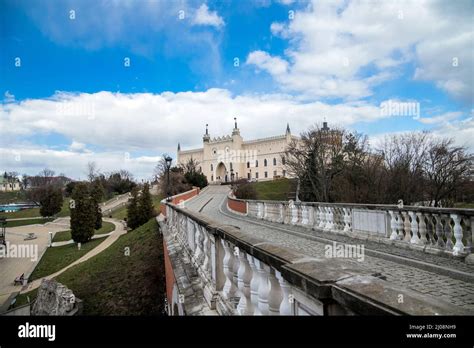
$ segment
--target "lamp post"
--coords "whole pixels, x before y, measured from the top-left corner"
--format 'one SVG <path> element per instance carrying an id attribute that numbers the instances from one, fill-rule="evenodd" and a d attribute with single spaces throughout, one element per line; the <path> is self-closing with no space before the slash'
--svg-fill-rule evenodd
<path id="1" fill-rule="evenodd" d="M 231 175 L 231 182 L 235 181 L 234 180 L 234 172 L 233 168 L 230 169 Z"/>
<path id="2" fill-rule="evenodd" d="M 167 174 L 167 200 L 168 202 L 171 200 L 170 195 L 171 195 L 170 188 L 170 170 L 172 162 L 172 158 L 170 156 L 166 156 L 165 158 L 165 162 Z"/>

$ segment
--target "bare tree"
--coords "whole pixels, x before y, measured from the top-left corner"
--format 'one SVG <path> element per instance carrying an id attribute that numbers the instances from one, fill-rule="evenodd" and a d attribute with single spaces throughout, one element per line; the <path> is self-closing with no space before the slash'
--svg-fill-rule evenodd
<path id="1" fill-rule="evenodd" d="M 454 199 L 453 194 L 458 186 L 468 179 L 471 164 L 471 160 L 464 147 L 455 146 L 453 139 L 431 139 L 430 145 L 423 162 L 423 169 L 427 179 L 427 191 L 430 202 L 430 205 L 437 207 L 441 205 L 445 206 L 452 205 Z"/>
<path id="2" fill-rule="evenodd" d="M 89 181 L 92 182 L 98 176 L 99 172 L 96 162 L 91 161 L 87 163 L 87 171 L 86 173 Z"/>

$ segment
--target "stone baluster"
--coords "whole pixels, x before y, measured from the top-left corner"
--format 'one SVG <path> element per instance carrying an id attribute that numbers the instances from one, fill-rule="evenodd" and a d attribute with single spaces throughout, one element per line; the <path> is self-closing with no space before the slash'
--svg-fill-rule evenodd
<path id="1" fill-rule="evenodd" d="M 474 251 L 473 249 L 474 239 L 473 241 L 474 231 L 474 216 L 469 217 L 467 215 L 464 220 L 465 224 L 466 236 L 466 241 L 465 252 L 470 253 Z"/>
<path id="2" fill-rule="evenodd" d="M 326 211 L 325 207 L 320 205 L 319 207 L 320 213 L 320 218 L 319 229 L 324 230 L 324 228 L 326 224 Z"/>
<path id="3" fill-rule="evenodd" d="M 208 231 L 204 228 L 206 227 L 201 227 L 203 236 L 203 258 L 202 267 L 204 271 L 204 272 L 208 277 L 210 274 L 210 243 Z"/>
<path id="4" fill-rule="evenodd" d="M 463 234 L 463 230 L 461 224 L 461 218 L 459 214 L 451 214 L 451 218 L 452 218 L 454 222 L 454 226 L 453 231 L 454 232 L 455 244 L 453 247 L 453 255 L 458 256 L 464 253 Z"/>
<path id="5" fill-rule="evenodd" d="M 202 252 L 201 239 L 200 241 L 201 235 L 201 234 L 199 226 L 197 224 L 194 226 L 195 238 L 194 236 L 195 243 L 194 260 L 199 263 L 199 260 L 201 256 Z"/>
<path id="6" fill-rule="evenodd" d="M 404 222 L 404 236 L 405 234 L 404 241 L 405 241 L 409 243 L 411 240 L 411 224 L 408 213 L 406 211 L 402 211 L 401 215 L 402 214 Z"/>
<path id="7" fill-rule="evenodd" d="M 309 212 L 306 205 L 302 205 L 300 206 L 301 212 L 301 225 L 303 225 L 305 226 L 309 224 Z"/>
<path id="8" fill-rule="evenodd" d="M 421 213 L 422 212 L 417 212 L 416 214 L 418 218 L 418 230 L 420 237 L 418 243 L 424 245 L 426 245 L 428 242 L 426 235 L 427 235 L 427 229 L 425 219 L 425 214 Z M 428 216 L 429 219 L 429 214 L 427 214 Z"/>
<path id="9" fill-rule="evenodd" d="M 307 227 L 312 228 L 314 224 L 314 210 L 313 206 L 309 205 L 306 206 L 308 213 L 308 220 Z"/>
<path id="10" fill-rule="evenodd" d="M 351 232 L 351 208 L 343 208 L 344 218 L 344 227 L 343 231 L 346 232 Z"/>
<path id="11" fill-rule="evenodd" d="M 291 223 L 292 225 L 296 225 L 298 221 L 298 207 L 294 202 L 291 207 Z"/>
<path id="12" fill-rule="evenodd" d="M 389 210 L 388 212 L 391 218 L 390 224 L 391 230 L 390 240 L 399 240 L 398 231 L 397 212 L 392 210 Z"/>
<path id="13" fill-rule="evenodd" d="M 291 291 L 291 287 L 288 283 L 282 276 L 280 272 L 276 271 L 275 274 L 279 282 L 282 293 L 282 299 L 279 310 L 280 311 L 280 315 L 293 315 L 294 313 L 293 305 L 294 301 L 292 292 Z"/>
<path id="14" fill-rule="evenodd" d="M 239 253 L 238 284 L 238 288 L 240 292 L 241 296 L 237 308 L 237 310 L 240 315 L 249 315 L 253 314 L 254 310 L 253 305 L 251 300 L 250 285 L 252 278 L 253 274 L 247 258 L 247 254 L 241 250 Z"/>
<path id="15" fill-rule="evenodd" d="M 426 218 L 426 230 L 428 242 L 431 245 L 436 245 L 436 241 L 435 236 L 436 232 L 435 231 L 435 225 L 433 222 L 433 216 L 431 213 L 427 213 L 425 214 Z"/>
<path id="16" fill-rule="evenodd" d="M 269 290 L 270 290 L 268 277 L 269 275 L 269 267 L 259 260 L 255 259 L 258 273 L 259 274 L 258 297 L 258 313 L 256 310 L 256 314 L 263 315 L 269 315 L 269 306 L 268 302 Z"/>
<path id="17" fill-rule="evenodd" d="M 436 246 L 441 249 L 445 249 L 444 235 L 443 218 L 441 214 L 436 214 L 435 217 L 436 223 L 435 227 L 436 231 L 437 241 Z"/>
<path id="18" fill-rule="evenodd" d="M 279 282 L 275 274 L 275 270 L 272 268 L 270 268 L 269 276 L 270 290 L 268 296 L 268 306 L 270 315 L 280 315 L 280 307 L 283 297 Z"/>
<path id="19" fill-rule="evenodd" d="M 223 290 L 223 295 L 225 299 L 232 300 L 236 294 L 237 288 L 234 281 L 234 262 L 235 258 L 234 255 L 234 251 L 231 246 L 229 242 L 222 240 L 222 244 L 224 248 L 225 254 L 223 262 L 224 266 L 223 268 L 226 279 Z"/>
<path id="20" fill-rule="evenodd" d="M 412 237 L 410 241 L 410 243 L 415 244 L 419 244 L 418 227 L 417 216 L 414 211 L 409 211 L 409 215 L 411 219 L 411 225 Z"/>
<path id="21" fill-rule="evenodd" d="M 445 249 L 450 251 L 453 250 L 453 240 L 452 242 L 453 233 L 451 225 L 451 218 L 449 215 L 443 214 L 442 214 L 444 221 L 444 233 L 446 238 L 446 242 Z"/>
<path id="22" fill-rule="evenodd" d="M 283 203 L 280 203 L 279 206 L 279 216 L 277 222 L 279 223 L 283 223 L 285 218 L 285 208 Z"/>
<path id="23" fill-rule="evenodd" d="M 260 314 L 258 307 L 258 290 L 260 283 L 260 275 L 258 271 L 257 264 L 256 266 L 257 261 L 252 255 L 248 254 L 247 255 L 247 259 L 249 262 L 252 274 L 250 285 L 250 294 L 251 304 L 255 315 Z"/>
<path id="24" fill-rule="evenodd" d="M 334 219 L 333 221 L 334 216 L 333 212 L 333 208 L 329 206 L 327 206 L 326 209 L 327 214 L 326 215 L 327 220 L 326 223 L 325 230 L 332 230 L 334 225 Z"/>

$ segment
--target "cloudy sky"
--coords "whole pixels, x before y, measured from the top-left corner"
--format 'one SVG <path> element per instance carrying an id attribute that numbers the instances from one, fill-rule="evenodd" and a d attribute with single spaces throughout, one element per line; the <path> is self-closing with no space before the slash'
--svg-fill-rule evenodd
<path id="1" fill-rule="evenodd" d="M 52 1 L 0 0 L 0 7 L 0 170 L 34 174 L 47 167 L 75 178 L 84 178 L 87 161 L 95 161 L 101 170 L 128 169 L 138 178 L 150 178 L 155 164 L 164 152 L 176 156 L 177 142 L 185 149 L 200 146 L 206 122 L 213 137 L 229 134 L 236 116 L 244 139 L 283 134 L 288 121 L 295 135 L 322 120 L 367 134 L 375 145 L 387 133 L 428 129 L 441 136 L 449 136 L 474 152 L 473 71 L 474 57 L 472 17 L 474 1 L 328 1 L 256 0 L 240 1 L 134 0 L 128 1 L 72 0 Z M 394 105 L 417 105 L 420 112 L 404 114 L 381 112 L 389 100 Z"/>

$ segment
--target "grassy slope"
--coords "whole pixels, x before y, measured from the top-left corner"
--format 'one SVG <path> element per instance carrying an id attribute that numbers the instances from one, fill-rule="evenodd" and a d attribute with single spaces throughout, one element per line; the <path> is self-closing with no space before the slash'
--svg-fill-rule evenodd
<path id="1" fill-rule="evenodd" d="M 280 180 L 267 181 L 252 183 L 254 185 L 257 192 L 257 199 L 266 200 L 288 200 L 289 194 L 293 190 L 292 185 L 292 181 L 288 179 L 278 179 Z"/>
<path id="2" fill-rule="evenodd" d="M 113 218 L 121 220 L 124 220 L 127 216 L 127 206 L 123 206 L 116 210 L 111 214 Z M 164 198 L 160 195 L 152 195 L 152 198 L 154 206 L 157 212 L 159 211 L 160 201 Z"/>
<path id="3" fill-rule="evenodd" d="M 113 231 L 115 227 L 115 225 L 114 224 L 109 222 L 103 221 L 102 226 L 100 229 L 95 231 L 95 235 L 107 234 L 108 233 Z M 53 239 L 53 242 L 66 241 L 72 239 L 70 230 L 65 230 L 67 231 L 61 231 L 56 233 Z"/>
<path id="4" fill-rule="evenodd" d="M 76 243 L 63 246 L 51 248 L 48 248 L 28 280 L 31 281 L 55 273 L 78 259 L 104 241 L 104 239 L 95 239 L 81 245 L 81 250 L 78 250 Z"/>
<path id="5" fill-rule="evenodd" d="M 21 220 L 7 221 L 7 227 L 15 227 L 28 225 L 35 224 L 43 224 L 54 220 L 54 218 L 45 218 L 43 219 L 35 219 Z"/>
<path id="6" fill-rule="evenodd" d="M 162 238 L 157 231 L 158 227 L 156 220 L 152 219 L 144 225 L 122 236 L 112 245 L 101 253 L 87 261 L 71 268 L 59 276 L 57 280 L 70 288 L 76 296 L 84 301 L 84 315 L 160 315 L 163 311 L 165 288 L 163 250 Z M 17 297 L 17 306 L 26 302 L 26 295 L 32 299 L 37 295 L 35 290 Z M 128 247 L 130 251 L 130 256 L 125 256 L 124 251 Z"/>

